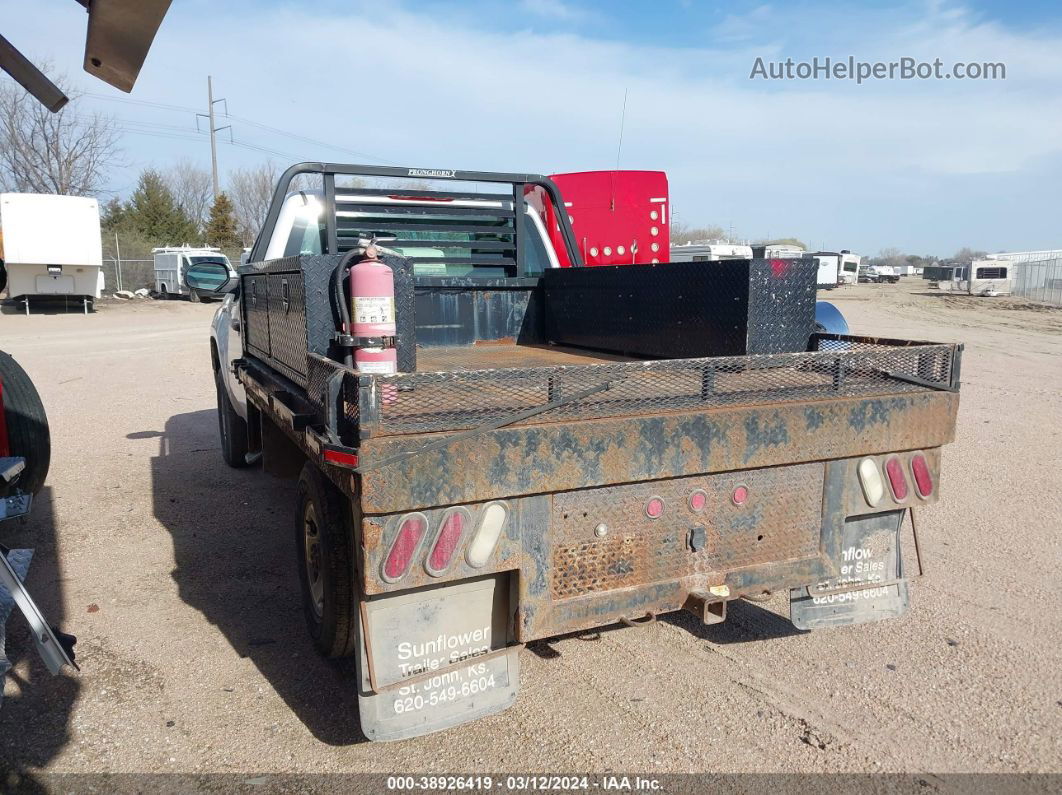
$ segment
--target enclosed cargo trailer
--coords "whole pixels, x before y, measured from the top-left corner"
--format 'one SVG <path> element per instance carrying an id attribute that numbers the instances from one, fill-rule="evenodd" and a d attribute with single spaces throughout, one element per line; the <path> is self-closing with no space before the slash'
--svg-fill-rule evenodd
<path id="1" fill-rule="evenodd" d="M 57 195 L 20 193 L 2 193 L 0 198 L 0 258 L 6 267 L 8 298 L 24 301 L 27 314 L 31 298 L 64 297 L 78 299 L 87 313 L 94 300 L 100 296 L 103 285 L 101 236 L 98 202 L 93 198 Z"/>

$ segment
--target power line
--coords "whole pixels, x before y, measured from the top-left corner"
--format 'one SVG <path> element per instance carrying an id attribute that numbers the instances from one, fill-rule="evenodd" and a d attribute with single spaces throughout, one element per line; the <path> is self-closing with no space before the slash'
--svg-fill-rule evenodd
<path id="1" fill-rule="evenodd" d="M 324 147 L 381 163 L 396 165 L 401 165 L 381 156 L 352 149 L 285 130 L 244 117 L 232 115 L 226 112 L 222 116 L 227 119 L 258 128 L 298 141 Z M 199 113 L 198 109 L 186 106 L 177 105 L 124 97 L 117 97 L 91 92 L 84 92 L 84 96 L 107 101 L 151 107 L 174 112 Z"/>

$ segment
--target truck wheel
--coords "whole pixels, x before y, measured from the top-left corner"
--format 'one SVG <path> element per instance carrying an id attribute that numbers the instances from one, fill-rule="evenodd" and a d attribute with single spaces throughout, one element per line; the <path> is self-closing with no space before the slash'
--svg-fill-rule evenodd
<path id="1" fill-rule="evenodd" d="M 239 468 L 247 466 L 246 458 L 248 443 L 247 423 L 236 411 L 232 404 L 224 385 L 222 373 L 219 367 L 215 372 L 219 429 L 223 459 L 230 467 Z"/>
<path id="2" fill-rule="evenodd" d="M 44 484 L 50 466 L 50 432 L 43 404 L 38 393 L 28 375 L 9 354 L 0 351 L 0 382 L 3 388 L 3 406 L 11 456 L 25 457 L 26 467 L 15 485 L 25 493 L 36 494 Z"/>
<path id="3" fill-rule="evenodd" d="M 344 496 L 320 473 L 315 464 L 307 462 L 299 478 L 295 528 L 296 544 L 304 611 L 311 636 L 317 649 L 325 656 L 334 658 L 349 656 L 355 652 L 358 592 L 354 579 L 353 530 L 349 506 Z"/>

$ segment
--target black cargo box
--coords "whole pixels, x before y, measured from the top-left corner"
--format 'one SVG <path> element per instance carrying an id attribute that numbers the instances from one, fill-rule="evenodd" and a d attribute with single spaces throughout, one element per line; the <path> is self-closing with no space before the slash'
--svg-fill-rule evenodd
<path id="1" fill-rule="evenodd" d="M 813 258 L 793 259 L 757 259 L 549 269 L 543 276 L 544 329 L 546 341 L 641 357 L 666 358 L 688 358 L 806 351 L 814 327 L 817 264 Z"/>
<path id="2" fill-rule="evenodd" d="M 342 259 L 342 255 L 301 255 L 242 266 L 240 272 L 242 295 L 244 346 L 248 352 L 268 363 L 285 376 L 303 387 L 307 386 L 309 375 L 307 355 L 311 353 L 342 361 L 345 350 L 333 342 L 339 324 L 331 287 L 332 274 Z M 395 273 L 395 296 L 397 307 L 397 332 L 396 343 L 399 371 L 410 372 L 416 370 L 412 266 L 407 258 L 385 254 L 379 258 Z M 341 289 L 346 294 L 348 286 L 345 282 Z"/>

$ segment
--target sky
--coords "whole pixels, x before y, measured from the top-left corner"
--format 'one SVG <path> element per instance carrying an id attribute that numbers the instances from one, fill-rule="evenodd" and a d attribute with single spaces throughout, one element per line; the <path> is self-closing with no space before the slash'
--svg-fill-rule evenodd
<path id="1" fill-rule="evenodd" d="M 111 176 L 108 192 L 127 197 L 143 167 L 166 168 L 182 157 L 209 167 L 209 144 L 194 114 L 206 111 L 206 75 L 212 75 L 222 117 L 219 150 L 222 186 L 229 170 L 270 160 L 280 166 L 306 160 L 539 173 L 615 168 L 665 170 L 669 177 L 673 211 L 685 224 L 730 227 L 740 238 L 798 237 L 815 248 L 873 254 L 886 247 L 945 257 L 964 245 L 989 251 L 1062 248 L 1062 101 L 1062 7 L 1054 0 L 911 0 L 907 2 L 745 2 L 562 0 L 431 0 L 282 2 L 278 0 L 175 0 L 130 96 L 90 77 L 82 70 L 86 15 L 73 0 L 0 0 L 0 33 L 37 62 L 47 60 L 85 94 L 72 109 L 113 115 L 122 131 L 123 163 Z M 750 76 L 756 63 L 850 58 L 864 62 L 941 59 L 945 72 L 955 63 L 1005 63 L 1005 80 L 768 80 Z"/>

